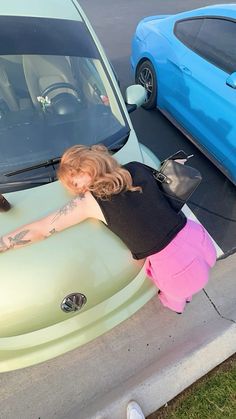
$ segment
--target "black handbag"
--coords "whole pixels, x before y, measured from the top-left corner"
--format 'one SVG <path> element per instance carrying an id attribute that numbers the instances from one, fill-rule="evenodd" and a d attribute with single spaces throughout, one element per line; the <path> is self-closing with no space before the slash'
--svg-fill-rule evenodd
<path id="1" fill-rule="evenodd" d="M 201 173 L 196 169 L 192 167 L 178 162 L 170 158 L 168 158 L 162 162 L 159 170 L 151 168 L 154 177 L 159 184 L 160 188 L 167 199 L 176 212 L 180 212 L 183 206 L 188 200 L 200 183 L 202 179 Z"/>

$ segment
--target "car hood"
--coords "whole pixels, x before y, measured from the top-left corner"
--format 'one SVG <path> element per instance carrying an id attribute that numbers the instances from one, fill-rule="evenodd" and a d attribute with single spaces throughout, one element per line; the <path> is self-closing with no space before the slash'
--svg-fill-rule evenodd
<path id="1" fill-rule="evenodd" d="M 26 0 L 23 1 L 13 0 L 10 1 L 0 0 L 0 8 L 2 16 L 21 16 L 49 18 L 57 19 L 82 20 L 78 10 L 79 6 L 76 7 L 72 0 L 60 0 L 60 7 L 58 7 L 58 0 L 42 0 L 38 1 Z"/>
<path id="2" fill-rule="evenodd" d="M 144 263 L 134 260 L 125 245 L 102 223 L 95 220 L 88 220 L 78 225 L 70 228 L 45 240 L 20 249 L 14 249 L 0 255 L 1 260 L 0 269 L 1 304 L 0 311 L 0 337 L 7 337 L 19 335 L 42 329 L 56 323 L 62 322 L 74 316 L 78 316 L 80 312 L 65 313 L 61 308 L 61 304 L 64 298 L 72 293 L 80 293 L 86 296 L 87 302 L 81 311 L 86 311 L 106 300 L 123 288 L 136 276 Z M 63 205 L 68 201 L 69 197 L 58 182 L 27 190 L 6 195 L 13 207 L 9 212 L 0 214 L 0 230 L 3 235 L 20 226 L 41 217 Z"/>

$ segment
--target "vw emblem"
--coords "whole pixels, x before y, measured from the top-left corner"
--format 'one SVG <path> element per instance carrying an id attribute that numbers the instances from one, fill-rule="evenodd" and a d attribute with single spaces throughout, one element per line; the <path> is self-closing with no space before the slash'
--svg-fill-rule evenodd
<path id="1" fill-rule="evenodd" d="M 78 311 L 86 304 L 87 300 L 86 296 L 80 293 L 73 293 L 68 295 L 63 299 L 63 300 L 61 304 L 61 309 L 66 313 Z"/>

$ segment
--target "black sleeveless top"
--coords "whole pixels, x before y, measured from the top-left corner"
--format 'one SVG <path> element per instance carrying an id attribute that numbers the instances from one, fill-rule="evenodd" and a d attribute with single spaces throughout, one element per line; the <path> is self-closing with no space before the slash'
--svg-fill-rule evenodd
<path id="1" fill-rule="evenodd" d="M 107 223 L 107 227 L 118 236 L 120 237 L 130 250 L 134 259 L 141 259 L 158 252 L 165 248 L 185 225 L 187 220 L 183 213 L 178 214 L 174 211 L 161 191 L 150 170 L 141 163 L 137 162 L 132 162 L 122 166 L 131 173 L 133 181 L 133 186 L 142 186 L 142 192 L 137 191 L 133 192 L 129 191 L 119 193 L 106 200 L 103 200 L 94 196 L 100 207 Z"/>

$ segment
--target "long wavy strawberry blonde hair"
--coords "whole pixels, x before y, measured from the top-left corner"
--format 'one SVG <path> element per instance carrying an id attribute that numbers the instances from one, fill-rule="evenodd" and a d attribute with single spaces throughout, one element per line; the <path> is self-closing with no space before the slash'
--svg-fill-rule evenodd
<path id="1" fill-rule="evenodd" d="M 87 189 L 97 197 L 103 199 L 108 199 L 113 195 L 118 194 L 123 191 L 142 191 L 141 186 L 133 186 L 131 174 L 119 164 L 110 154 L 107 148 L 103 145 L 94 145 L 90 147 L 82 145 L 75 145 L 67 150 L 62 156 L 58 172 L 58 177 L 64 186 L 74 194 L 78 194 L 78 191 L 72 182 L 73 176 L 86 173 L 91 176 L 91 182 Z"/>

